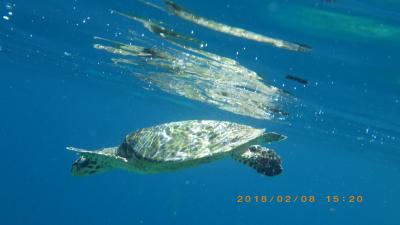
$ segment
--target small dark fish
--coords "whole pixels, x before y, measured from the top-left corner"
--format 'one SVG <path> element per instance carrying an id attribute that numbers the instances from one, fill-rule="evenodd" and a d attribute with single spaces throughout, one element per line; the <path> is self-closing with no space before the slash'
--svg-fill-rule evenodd
<path id="1" fill-rule="evenodd" d="M 309 82 L 305 79 L 298 77 L 290 75 L 286 75 L 285 78 L 289 80 L 293 80 L 304 85 L 307 85 L 308 83 Z"/>

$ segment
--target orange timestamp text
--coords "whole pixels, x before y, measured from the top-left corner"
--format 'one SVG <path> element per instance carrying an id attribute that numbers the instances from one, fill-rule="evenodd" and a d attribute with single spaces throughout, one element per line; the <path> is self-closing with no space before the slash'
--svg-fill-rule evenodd
<path id="1" fill-rule="evenodd" d="M 315 203 L 319 202 L 334 203 L 363 203 L 364 199 L 363 195 L 327 195 L 323 196 L 309 195 L 236 195 L 236 202 L 240 204 L 247 203 Z"/>

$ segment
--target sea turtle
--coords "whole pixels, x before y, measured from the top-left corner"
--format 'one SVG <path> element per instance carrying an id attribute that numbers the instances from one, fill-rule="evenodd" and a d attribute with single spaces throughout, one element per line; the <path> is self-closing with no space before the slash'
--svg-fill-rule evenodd
<path id="1" fill-rule="evenodd" d="M 269 176 L 279 175 L 282 171 L 281 159 L 274 150 L 257 145 L 286 139 L 286 136 L 271 132 L 266 133 L 264 129 L 258 129 L 248 126 L 230 122 L 223 121 L 203 120 L 190 120 L 188 121 L 172 122 L 138 130 L 138 131 L 127 135 L 122 144 L 118 147 L 105 148 L 95 151 L 89 151 L 72 147 L 67 147 L 67 149 L 78 153 L 79 157 L 73 164 L 71 171 L 73 175 L 80 176 L 91 175 L 117 168 L 142 173 L 156 173 L 175 170 L 190 167 L 220 159 L 226 156 L 231 156 L 235 159 L 255 169 L 260 173 Z"/>

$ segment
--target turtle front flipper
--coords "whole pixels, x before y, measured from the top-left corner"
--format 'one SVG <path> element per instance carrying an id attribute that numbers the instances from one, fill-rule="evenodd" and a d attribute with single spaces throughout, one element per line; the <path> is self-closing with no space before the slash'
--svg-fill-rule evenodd
<path id="1" fill-rule="evenodd" d="M 269 176 L 273 176 L 278 175 L 283 171 L 282 162 L 278 154 L 274 150 L 259 146 L 260 145 L 252 145 L 245 151 L 239 155 L 234 153 L 233 158 L 255 169 L 259 173 Z"/>

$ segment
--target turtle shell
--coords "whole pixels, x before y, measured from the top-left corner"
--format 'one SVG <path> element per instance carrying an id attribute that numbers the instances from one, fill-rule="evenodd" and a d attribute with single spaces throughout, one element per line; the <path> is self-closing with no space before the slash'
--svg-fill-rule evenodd
<path id="1" fill-rule="evenodd" d="M 134 133 L 127 135 L 124 144 L 128 147 L 126 150 L 140 158 L 156 161 L 183 161 L 199 159 L 205 157 L 210 157 L 214 155 L 230 151 L 241 145 L 246 143 L 258 137 L 264 133 L 264 129 L 257 129 L 249 126 L 223 121 L 199 120 L 192 120 L 190 121 L 173 122 L 142 129 Z"/>

